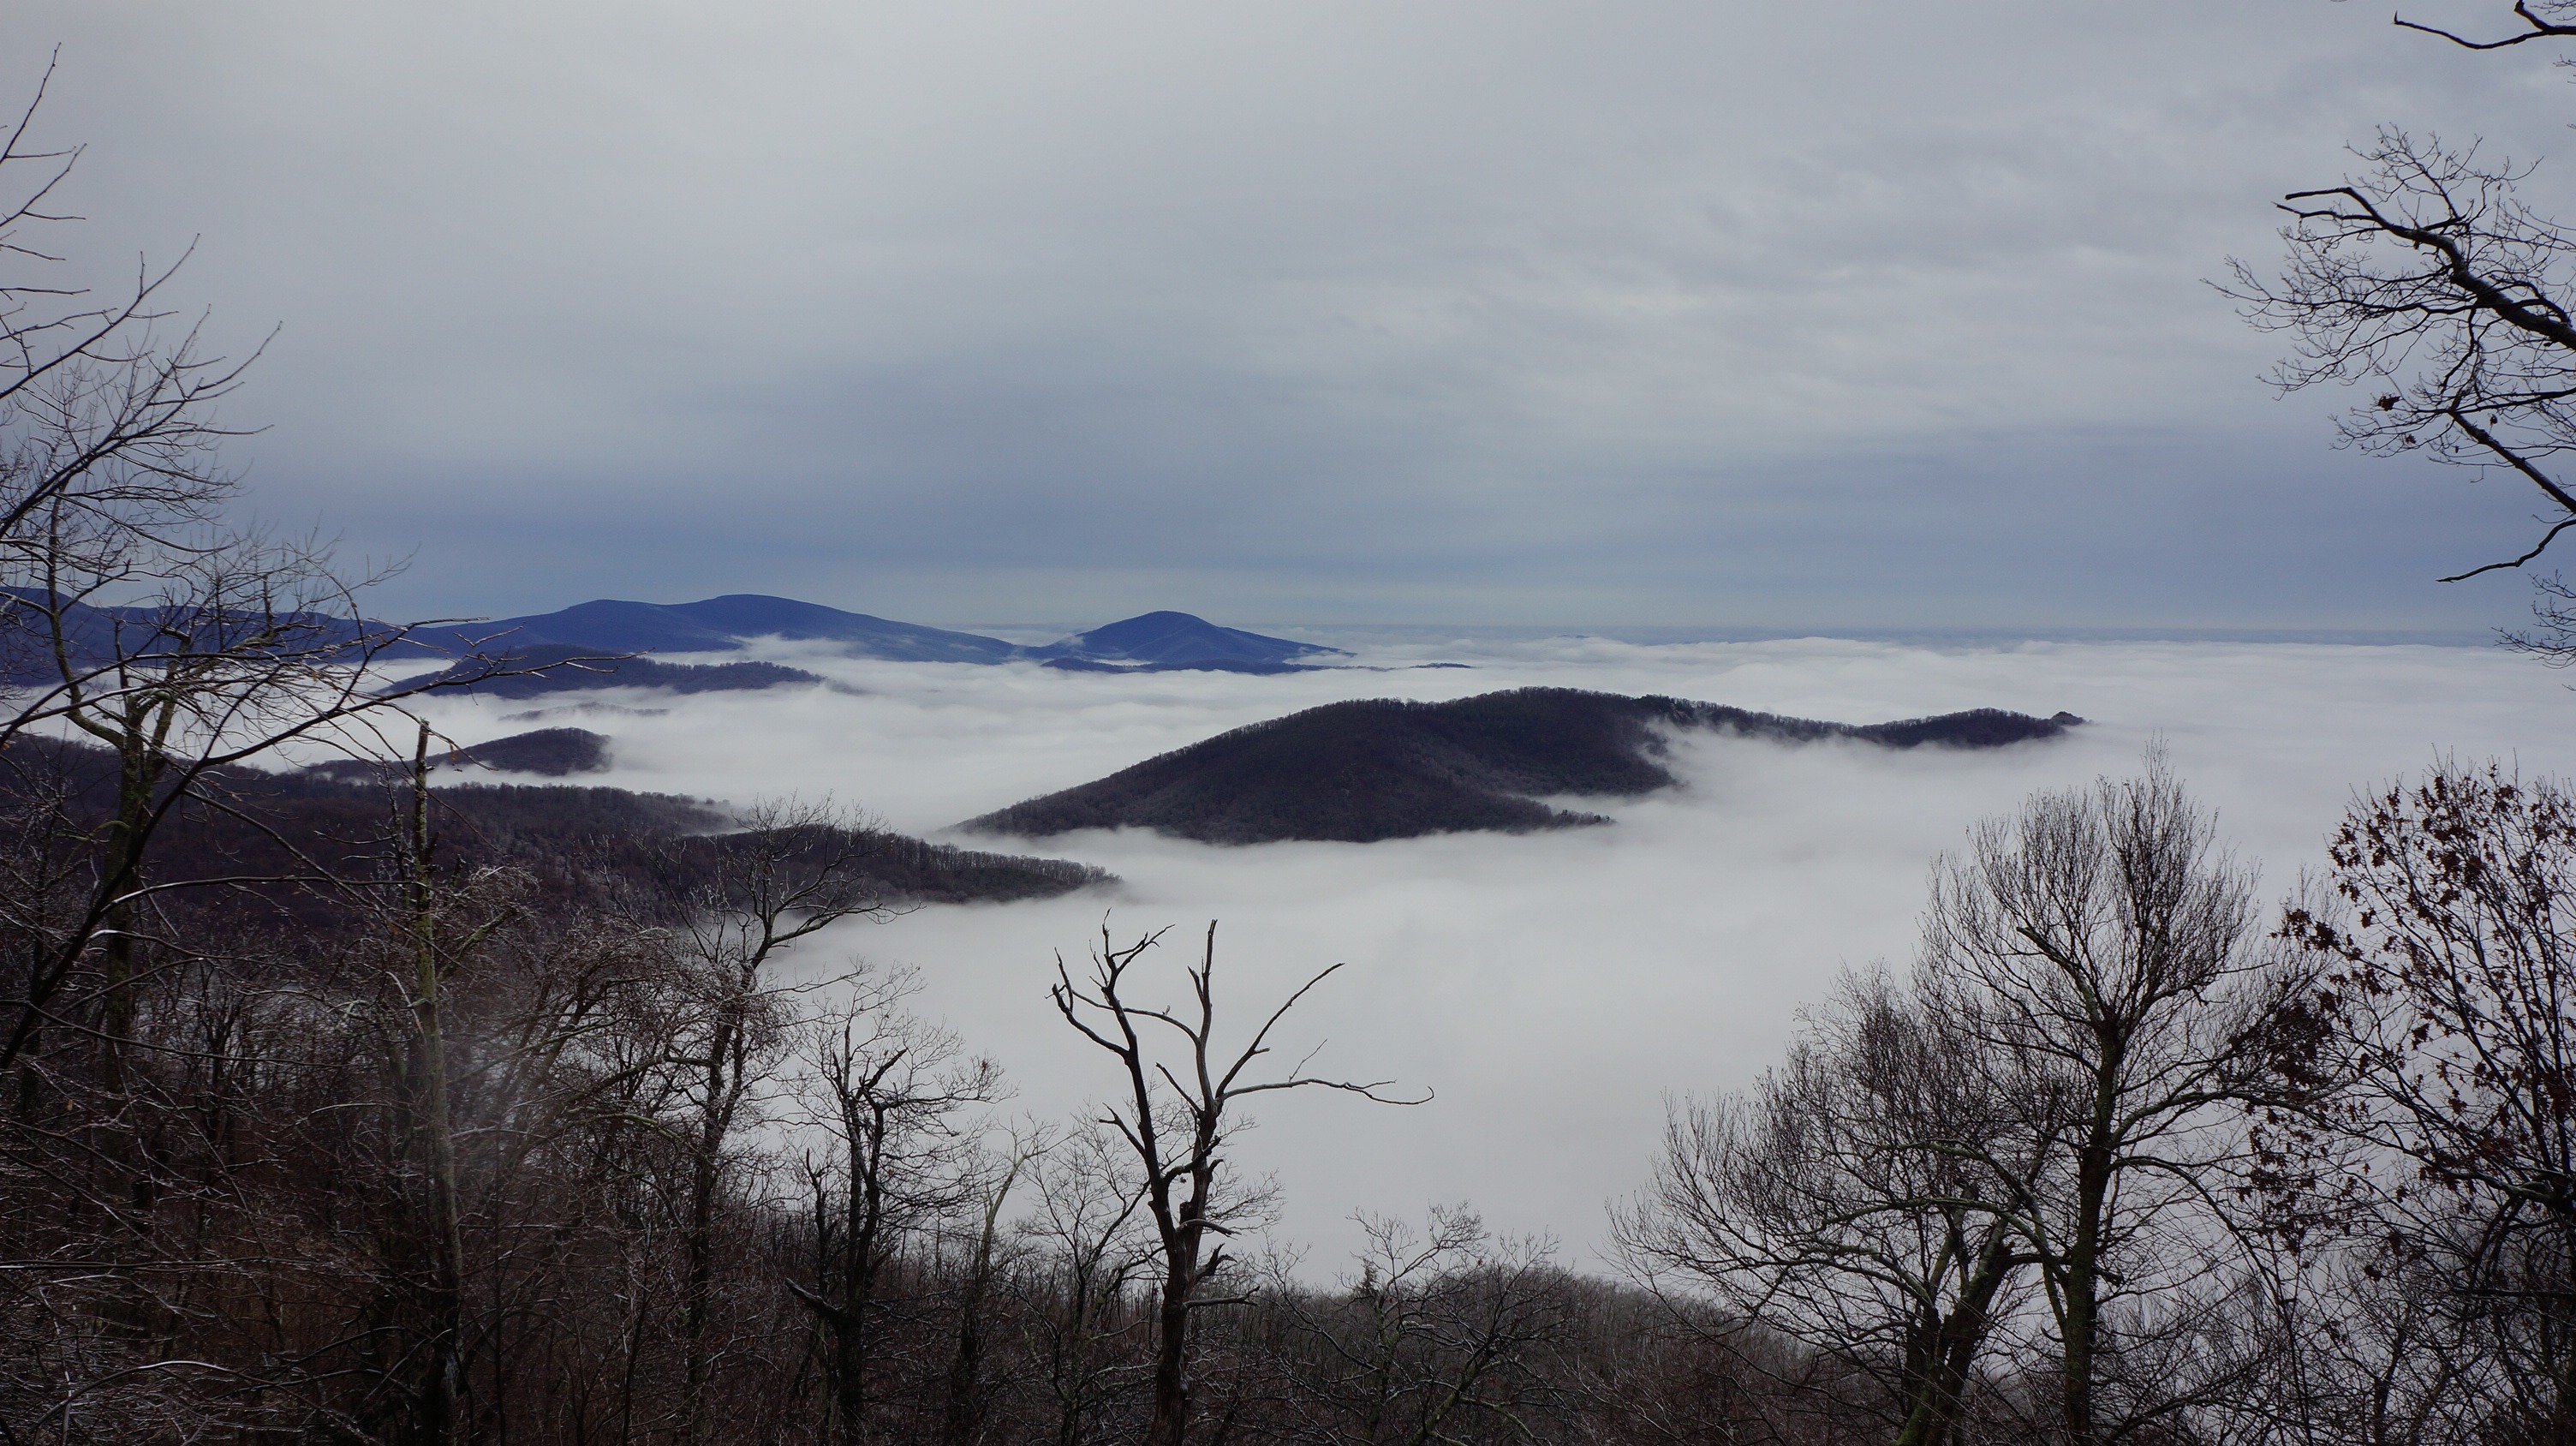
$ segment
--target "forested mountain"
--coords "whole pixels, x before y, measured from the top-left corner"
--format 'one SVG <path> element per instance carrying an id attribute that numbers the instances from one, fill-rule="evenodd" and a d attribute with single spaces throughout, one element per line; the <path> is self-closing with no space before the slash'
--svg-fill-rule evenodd
<path id="1" fill-rule="evenodd" d="M 507 651 L 551 645 L 602 652 L 715 652 L 737 650 L 751 637 L 841 643 L 852 655 L 911 661 L 1001 662 L 1017 654 L 1018 648 L 998 639 L 896 621 L 774 596 L 739 594 L 669 605 L 619 600 L 595 600 L 545 614 L 520 616 L 438 630 L 438 638 L 456 645 L 490 640 L 487 646 Z"/>
<path id="2" fill-rule="evenodd" d="M 1843 739 L 1900 749 L 1920 746 L 1993 747 L 2056 736 L 2082 720 L 2064 712 L 2048 719 L 1989 709 L 1870 725 L 1819 722 L 1658 696 L 1637 697 L 1557 688 L 1526 688 L 1442 703 L 1373 700 L 1336 703 L 1239 729 L 1074 788 L 1022 802 L 966 822 L 968 830 L 1038 837 L 1083 828 L 1139 826 L 1210 843 L 1246 843 L 1293 839 L 1363 842 L 1471 830 L 1517 832 L 1607 823 L 1602 815 L 1561 810 L 1536 800 L 1557 795 L 1636 797 L 1678 782 L 1662 763 L 1667 730 L 1714 730 L 1791 742 Z"/>
<path id="3" fill-rule="evenodd" d="M 432 790 L 440 865 L 461 872 L 498 868 L 528 871 L 564 899 L 603 897 L 649 873 L 669 884 L 714 871 L 729 854 L 758 845 L 730 810 L 715 802 L 606 787 L 442 782 Z M 202 800 L 181 801 L 156 835 L 158 877 L 168 882 L 223 878 L 267 880 L 367 876 L 385 856 L 408 766 L 353 762 L 282 774 L 239 768 L 212 769 L 198 781 Z M 876 829 L 856 829 L 840 838 L 855 886 L 887 902 L 958 903 L 1048 897 L 1115 881 L 1091 865 L 962 850 Z M 27 740 L 10 750 L 0 774 L 0 816 L 57 806 L 74 818 L 108 811 L 115 791 L 115 759 L 101 748 Z M 554 728 L 447 754 L 445 761 L 486 760 L 487 753 L 534 762 L 606 741 L 582 730 Z M 263 882 L 263 896 L 285 899 L 298 885 Z M 329 913 L 327 905 L 307 901 L 298 908 Z"/>
<path id="4" fill-rule="evenodd" d="M 1219 626 L 1190 614 L 1162 610 L 1125 619 L 1027 653 L 1055 667 L 1091 671 L 1223 671 L 1265 673 L 1295 671 L 1312 659 L 1346 655 L 1339 650 Z"/>
<path id="5" fill-rule="evenodd" d="M 555 727 L 506 736 L 456 750 L 450 759 L 459 766 L 478 766 L 498 771 L 557 777 L 606 771 L 610 762 L 610 738 L 581 728 Z"/>
<path id="6" fill-rule="evenodd" d="M 434 769 L 473 768 L 556 777 L 605 771 L 609 765 L 609 737 L 573 726 L 536 729 L 445 752 L 430 760 Z M 406 776 L 409 763 L 370 759 L 339 759 L 314 765 L 305 771 L 318 776 L 351 781 L 381 780 Z"/>
<path id="7" fill-rule="evenodd" d="M 394 625 L 291 606 L 271 615 L 246 606 L 211 616 L 203 607 L 171 603 L 97 604 L 74 596 L 21 586 L 0 586 L 0 688 L 52 684 L 66 664 L 77 673 L 123 664 L 158 667 L 180 659 L 224 653 L 267 631 L 289 637 L 295 649 L 389 662 L 436 656 L 438 649 L 404 637 Z"/>
<path id="8" fill-rule="evenodd" d="M 750 691 L 791 684 L 822 684 L 825 680 L 811 672 L 771 662 L 745 661 L 714 664 L 676 664 L 642 657 L 618 656 L 607 646 L 543 643 L 520 647 L 495 645 L 490 655 L 500 665 L 481 659 L 464 660 L 428 679 L 430 687 L 507 699 L 524 699 L 571 691 L 613 687 L 651 688 L 682 694 L 722 691 Z M 420 687 L 423 680 L 406 680 L 402 687 Z"/>
<path id="9" fill-rule="evenodd" d="M 1023 647 L 995 638 L 875 617 L 780 597 L 742 594 L 671 605 L 599 599 L 549 613 L 416 630 L 413 637 L 459 653 L 476 651 L 548 661 L 583 655 L 659 652 L 727 652 L 763 637 L 836 644 L 845 655 L 900 661 L 995 663 L 1032 659 L 1057 668 L 1104 671 L 1215 670 L 1258 672 L 1290 671 L 1302 661 L 1340 655 L 1340 650 L 1223 627 L 1190 614 L 1168 610 L 1142 614 L 1039 647 Z"/>

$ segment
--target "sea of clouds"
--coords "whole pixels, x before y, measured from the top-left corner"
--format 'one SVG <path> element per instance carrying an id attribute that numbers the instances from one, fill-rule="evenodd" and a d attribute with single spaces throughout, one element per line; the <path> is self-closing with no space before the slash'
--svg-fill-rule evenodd
<path id="1" fill-rule="evenodd" d="M 920 909 L 883 925 L 848 925 L 807 943 L 797 968 L 822 974 L 852 959 L 919 970 L 916 1006 L 1004 1065 L 1019 1089 L 1012 1109 L 1062 1119 L 1115 1090 L 1112 1061 L 1065 1028 L 1046 999 L 1059 950 L 1078 968 L 1105 921 L 1116 939 L 1174 925 L 1155 976 L 1173 1000 L 1207 921 L 1218 920 L 1218 991 L 1234 1038 L 1314 970 L 1348 964 L 1280 1027 L 1282 1066 L 1317 1048 L 1312 1071 L 1437 1094 L 1420 1107 L 1384 1107 L 1325 1091 L 1263 1096 L 1233 1159 L 1281 1186 L 1280 1238 L 1314 1245 L 1326 1264 L 1352 1242 L 1351 1211 L 1416 1214 L 1432 1202 L 1472 1201 L 1498 1229 L 1560 1235 L 1574 1264 L 1594 1263 L 1607 1203 L 1644 1182 L 1670 1097 L 1740 1087 L 1771 1062 L 1840 969 L 1909 959 L 1928 865 L 1982 816 L 2013 810 L 2030 792 L 2131 772 L 2156 741 L 2276 897 L 2323 860 L 2323 839 L 2356 789 L 2419 771 L 2438 756 L 2508 760 L 2527 774 L 2576 772 L 2566 677 L 2494 648 L 2215 643 L 2046 643 L 1949 648 L 1828 639 L 1649 646 L 1586 637 L 1499 642 L 1431 637 L 1369 644 L 1356 667 L 1267 678 L 1198 672 L 1116 676 L 1035 668 L 881 663 L 766 649 L 839 685 L 669 699 L 605 692 L 591 708 L 455 698 L 432 716 L 463 742 L 567 723 L 614 736 L 612 785 L 726 799 L 828 794 L 908 833 L 1105 865 L 1122 884 L 1048 902 Z M 1384 843 L 1209 847 L 1127 830 L 1001 841 L 945 833 L 958 820 L 1104 774 L 1227 729 L 1343 698 L 1451 698 L 1533 683 L 1672 696 L 1862 723 L 1987 706 L 2092 719 L 2067 738 L 1984 753 L 1683 737 L 1672 750 L 1684 787 L 1638 800 L 1585 801 L 1615 825 L 1528 836 L 1458 835 Z"/>

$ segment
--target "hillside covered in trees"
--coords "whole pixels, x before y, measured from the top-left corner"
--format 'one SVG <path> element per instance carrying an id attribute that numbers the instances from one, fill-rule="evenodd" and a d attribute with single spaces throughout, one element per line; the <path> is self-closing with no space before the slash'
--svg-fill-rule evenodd
<path id="1" fill-rule="evenodd" d="M 1521 832 L 1607 823 L 1602 815 L 1558 809 L 1537 800 L 1551 795 L 1634 797 L 1678 784 L 1663 762 L 1668 732 L 1702 730 L 1794 743 L 1845 740 L 1898 749 L 1928 746 L 1992 748 L 2054 737 L 2083 721 L 2065 713 L 2047 719 L 1990 709 L 1871 725 L 1820 722 L 1657 696 L 1637 697 L 1559 688 L 1527 688 L 1438 703 L 1378 699 L 1331 704 L 1232 731 L 1091 782 L 986 814 L 961 825 L 970 830 L 1038 837 L 1086 828 L 1144 827 L 1203 842 L 1235 844 L 1295 839 L 1364 842 L 1473 830 Z"/>
<path id="2" fill-rule="evenodd" d="M 600 897 L 650 877 L 657 887 L 693 887 L 722 871 L 733 854 L 766 846 L 738 809 L 715 802 L 595 786 L 501 784 L 438 781 L 428 792 L 442 867 L 466 872 L 521 871 L 543 880 L 549 893 Z M 156 871 L 169 885 L 216 879 L 259 880 L 258 888 L 280 898 L 379 864 L 411 782 L 399 763 L 353 763 L 284 774 L 237 767 L 207 769 L 155 828 Z M 1099 868 L 1067 861 L 986 853 L 926 842 L 853 821 L 832 825 L 829 838 L 851 886 L 886 904 L 979 902 L 1045 897 L 1115 882 Z M 115 756 L 99 747 L 24 740 L 0 764 L 0 808 L 54 811 L 66 820 L 114 813 L 117 770 Z M 460 750 L 446 759 L 472 759 L 477 753 Z"/>
<path id="3" fill-rule="evenodd" d="M 707 664 L 670 663 L 639 656 L 623 656 L 603 645 L 504 642 L 424 678 L 405 679 L 403 689 L 427 687 L 515 700 L 583 690 L 617 687 L 647 688 L 680 694 L 727 691 L 752 691 L 788 685 L 821 685 L 825 680 L 808 671 L 762 660 Z"/>
<path id="4" fill-rule="evenodd" d="M 496 771 L 558 778 L 605 771 L 609 766 L 611 740 L 605 735 L 575 727 L 548 727 L 496 738 L 465 748 L 448 749 L 430 762 L 440 769 L 482 768 Z M 308 767 L 307 772 L 317 776 L 346 780 L 381 780 L 402 776 L 408 769 L 404 763 L 368 758 L 328 760 Z"/>

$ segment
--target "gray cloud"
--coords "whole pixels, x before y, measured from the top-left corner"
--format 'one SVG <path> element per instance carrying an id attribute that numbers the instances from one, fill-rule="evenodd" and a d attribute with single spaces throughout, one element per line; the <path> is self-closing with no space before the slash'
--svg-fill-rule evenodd
<path id="1" fill-rule="evenodd" d="M 0 79 L 24 87 L 54 38 L 67 48 L 47 133 L 92 143 L 75 200 L 93 218 L 79 252 L 95 273 L 205 237 L 185 282 L 237 348 L 284 327 L 236 414 L 275 426 L 240 449 L 273 516 L 323 520 L 364 551 L 421 550 L 392 610 L 534 609 L 602 593 L 672 598 L 753 587 L 929 621 L 1103 617 L 1150 605 L 1256 615 L 1656 622 L 2470 626 L 2515 615 L 2513 594 L 2429 584 L 2518 530 L 2519 499 L 2324 451 L 2326 399 L 2274 404 L 2255 379 L 2271 352 L 2201 283 L 2230 253 L 2269 258 L 2272 197 L 2339 172 L 2339 146 L 2387 118 L 2438 123 L 2529 155 L 2561 143 L 2568 93 L 2545 65 L 2461 56 L 2349 7 L 2301 3 L 2066 8 L 2016 0 L 1810 13 L 1738 4 L 1042 5 L 587 5 L 372 8 L 22 5 L 0 19 Z M 2426 14 L 2483 22 L 2466 0 Z"/>

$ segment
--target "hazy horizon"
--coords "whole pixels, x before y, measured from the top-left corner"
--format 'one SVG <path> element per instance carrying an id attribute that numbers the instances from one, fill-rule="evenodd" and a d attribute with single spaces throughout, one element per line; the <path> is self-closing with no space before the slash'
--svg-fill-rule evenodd
<path id="1" fill-rule="evenodd" d="M 1750 626 L 1717 622 L 1609 622 L 1576 620 L 1501 622 L 1435 618 L 1409 621 L 1208 615 L 1177 604 L 1144 610 L 1188 612 L 1221 626 L 1339 647 L 1441 642 L 1521 641 L 1596 636 L 1640 644 L 1771 641 L 1823 638 L 1977 646 L 2020 641 L 2237 641 L 2241 642 L 2418 643 L 2441 646 L 2495 645 L 2499 628 L 2404 628 L 2191 627 L 2111 623 L 2069 626 L 2030 624 L 2014 627 L 1906 627 L 1833 623 Z M 1124 618 L 1088 617 L 994 619 L 923 616 L 897 608 L 853 606 L 818 597 L 791 599 L 885 619 L 989 636 L 1024 645 L 1048 643 Z M 694 595 L 572 599 L 563 608 L 600 600 L 672 605 L 705 600 Z M 548 608 L 520 616 L 541 616 L 560 609 Z"/>
<path id="2" fill-rule="evenodd" d="M 0 13 L 0 98 L 25 97 L 62 47 L 33 144 L 87 147 L 59 202 L 85 221 L 46 234 L 66 280 L 102 285 L 195 247 L 168 296 L 225 353 L 267 352 L 224 413 L 257 516 L 413 566 L 380 593 L 385 612 L 534 611 L 589 597 L 769 591 L 902 618 L 1115 617 L 1167 606 L 1219 617 L 1793 630 L 2481 630 L 2525 617 L 2522 580 L 2430 581 L 2528 545 L 2532 509 L 2512 481 L 2332 451 L 2333 393 L 2276 399 L 2261 378 L 2281 349 L 2204 283 L 2233 258 L 2273 266 L 2281 193 L 2337 180 L 2379 124 L 2433 124 L 2523 161 L 2564 147 L 2565 78 L 2544 64 L 2473 55 L 2324 0 L 2068 10 L 2027 0 L 1809 14 L 1640 0 L 1597 6 L 1333 3 L 1214 11 L 1153 0 L 1086 7 L 449 5 L 431 13 L 273 3 L 128 9 L 39 0 Z M 2567 167 L 2542 164 L 2524 191 L 2544 212 L 2569 196 Z M 2469 0 L 2426 0 L 2425 21 L 2488 24 Z"/>

